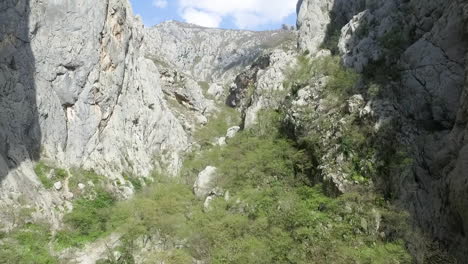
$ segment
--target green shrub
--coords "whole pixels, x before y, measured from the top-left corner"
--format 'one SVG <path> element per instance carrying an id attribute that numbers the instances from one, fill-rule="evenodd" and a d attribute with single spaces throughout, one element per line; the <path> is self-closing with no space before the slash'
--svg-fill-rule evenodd
<path id="1" fill-rule="evenodd" d="M 35 165 L 34 170 L 37 176 L 41 182 L 43 186 L 47 189 L 48 189 L 52 188 L 54 183 L 53 180 L 48 177 L 48 174 L 51 172 L 52 168 L 48 166 L 42 161 L 40 161 Z"/>
<path id="2" fill-rule="evenodd" d="M 198 84 L 202 89 L 205 93 L 210 87 L 209 83 L 205 81 L 199 81 Z"/>
<path id="3" fill-rule="evenodd" d="M 58 248 L 79 247 L 84 246 L 87 242 L 91 242 L 108 232 L 107 224 L 111 213 L 110 209 L 115 203 L 115 198 L 108 192 L 102 189 L 97 189 L 93 197 L 85 198 L 84 197 L 76 199 L 73 203 L 74 208 L 72 212 L 64 216 L 64 222 L 67 226 L 65 230 L 59 231 L 56 237 Z"/>
<path id="4" fill-rule="evenodd" d="M 289 70 L 287 74 L 286 81 L 282 84 L 291 90 L 292 95 L 296 95 L 298 91 L 308 85 L 313 85 L 319 78 L 328 77 L 325 87 L 325 95 L 332 95 L 342 100 L 348 96 L 352 95 L 355 91 L 356 83 L 358 79 L 358 74 L 353 71 L 353 70 L 345 68 L 341 63 L 339 57 L 335 57 L 327 56 L 318 58 L 313 60 L 306 56 L 299 56 L 295 67 Z"/>
<path id="5" fill-rule="evenodd" d="M 86 170 L 74 168 L 72 169 L 71 170 L 71 176 L 69 179 L 69 186 L 71 190 L 74 194 L 78 192 L 78 185 L 79 183 L 86 184 L 89 182 L 93 183 L 96 186 L 101 187 L 104 185 L 106 178 L 103 176 L 98 174 L 91 170 Z"/>
<path id="6" fill-rule="evenodd" d="M 310 58 L 306 55 L 302 55 L 297 57 L 297 63 L 294 67 L 289 69 L 286 75 L 286 78 L 283 84 L 284 87 L 291 90 L 292 95 L 297 95 L 298 90 L 308 85 L 309 83 L 316 74 L 314 65 Z"/>
<path id="7" fill-rule="evenodd" d="M 209 98 L 212 96 L 208 95 L 207 91 L 209 90 L 210 86 L 210 84 L 206 81 L 199 81 L 198 84 L 201 88 L 204 95 L 204 96 Z"/>
<path id="8" fill-rule="evenodd" d="M 327 49 L 330 50 L 333 55 L 337 55 L 339 52 L 338 45 L 341 34 L 341 28 L 342 28 L 344 24 L 340 23 L 339 20 L 339 16 L 334 12 L 330 12 L 330 17 L 331 21 L 330 22 L 327 26 L 326 34 L 323 42 L 320 47 L 323 49 Z"/>
<path id="9" fill-rule="evenodd" d="M 325 75 L 330 77 L 326 85 L 326 92 L 330 92 L 334 95 L 340 98 L 346 98 L 350 96 L 356 92 L 355 88 L 358 78 L 358 74 L 353 71 L 353 70 L 345 68 L 340 62 L 340 59 L 337 57 L 324 57 L 319 63 L 319 67 L 323 69 Z"/>
<path id="10" fill-rule="evenodd" d="M 48 189 L 52 188 L 55 181 L 62 180 L 68 177 L 68 174 L 66 170 L 61 168 L 55 168 L 46 164 L 44 161 L 40 161 L 35 165 L 34 170 L 37 176 L 45 188 Z"/>
<path id="11" fill-rule="evenodd" d="M 408 39 L 405 35 L 401 28 L 394 28 L 378 39 L 379 43 L 385 50 L 386 48 L 389 57 L 399 57 L 404 50 L 408 44 Z"/>
<path id="12" fill-rule="evenodd" d="M 322 184 L 310 185 L 308 178 L 314 166 L 312 158 L 297 147 L 295 143 L 285 138 L 282 133 L 283 117 L 279 112 L 266 111 L 259 113 L 259 123 L 250 129 L 240 132 L 223 147 L 211 147 L 189 157 L 184 166 L 183 175 L 193 179 L 207 165 L 216 166 L 218 170 L 217 186 L 230 192 L 231 199 L 215 198 L 207 209 L 203 209 L 203 203 L 192 192 L 192 182 L 184 185 L 184 179 L 161 178 L 150 186 L 143 188 L 131 200 L 118 202 L 106 191 L 98 189 L 92 197 L 83 196 L 74 201 L 74 210 L 63 218 L 67 227 L 58 233 L 55 239 L 59 247 L 81 246 L 102 236 L 117 231 L 122 235 L 122 243 L 117 249 L 123 256 L 121 260 L 115 260 L 111 255 L 100 263 L 133 263 L 137 239 L 144 238 L 148 241 L 157 241 L 163 250 L 148 255 L 149 264 L 159 260 L 168 263 L 190 263 L 195 259 L 213 263 L 332 263 L 336 264 L 359 263 L 410 263 L 411 259 L 401 238 L 405 228 L 406 216 L 391 208 L 379 195 L 365 189 L 333 198 L 326 196 Z M 367 135 L 356 122 L 340 139 L 342 151 L 349 157 L 365 157 L 359 149 L 368 147 Z M 357 164 L 353 169 L 363 174 L 361 161 L 350 159 Z M 379 235 L 383 231 L 393 235 L 383 238 Z M 333 66 L 322 68 L 329 72 L 334 72 Z"/>
<path id="13" fill-rule="evenodd" d="M 225 106 L 213 117 L 209 121 L 206 125 L 200 128 L 195 132 L 194 136 L 198 143 L 203 147 L 211 146 L 216 137 L 220 137 L 225 136 L 228 128 L 232 126 L 240 124 L 240 114 L 237 110 Z"/>
<path id="14" fill-rule="evenodd" d="M 136 191 L 142 190 L 143 186 L 143 180 L 134 175 L 127 173 L 128 174 L 124 174 L 123 176 L 125 180 L 130 182 Z"/>
<path id="15" fill-rule="evenodd" d="M 2 238 L 0 250 L 0 263 L 10 263 L 41 264 L 52 264 L 59 263 L 57 259 L 51 255 L 48 246 L 51 239 L 51 234 L 47 226 L 38 224 L 24 226 L 8 234 L 5 234 L 5 238 Z"/>
<path id="16" fill-rule="evenodd" d="M 55 176 L 59 179 L 64 179 L 68 177 L 68 174 L 66 170 L 64 169 L 58 168 L 54 170 L 55 174 Z"/>

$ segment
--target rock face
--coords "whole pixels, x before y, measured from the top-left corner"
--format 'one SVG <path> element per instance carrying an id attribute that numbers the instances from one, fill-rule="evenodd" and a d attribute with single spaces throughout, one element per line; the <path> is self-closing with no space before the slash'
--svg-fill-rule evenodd
<path id="1" fill-rule="evenodd" d="M 253 62 L 260 55 L 267 49 L 274 48 L 287 41 L 295 41 L 295 36 L 294 32 L 288 31 L 272 31 L 260 32 L 233 30 L 227 30 L 203 28 L 195 25 L 187 24 L 174 21 L 169 21 L 160 24 L 150 29 L 146 33 L 146 40 L 148 51 L 146 56 L 157 56 L 162 64 L 166 64 L 178 69 L 182 72 L 189 75 L 194 76 L 201 81 L 218 82 L 225 84 L 233 79 L 242 70 Z"/>
<path id="2" fill-rule="evenodd" d="M 214 182 L 216 175 L 217 168 L 212 166 L 209 166 L 199 173 L 197 178 L 194 184 L 193 189 L 196 196 L 200 198 L 204 198 L 209 195 L 211 191 L 214 187 Z"/>
<path id="3" fill-rule="evenodd" d="M 305 0 L 307 1 L 299 1 L 297 7 L 297 27 L 299 31 L 299 39 L 298 44 L 300 49 L 304 50 L 308 50 L 313 53 L 317 52 L 320 46 L 324 40 L 327 32 L 327 27 L 330 22 L 330 11 L 333 4 L 333 0 L 329 0 L 323 1 L 319 0 L 311 1 Z"/>
<path id="4" fill-rule="evenodd" d="M 303 51 L 307 51 L 313 54 L 317 52 L 325 42 L 332 41 L 338 39 L 341 28 L 356 14 L 364 9 L 366 5 L 366 0 L 361 0 L 300 0 L 297 5 L 297 27 L 299 32 L 298 41 L 299 48 Z"/>
<path id="5" fill-rule="evenodd" d="M 266 49 L 279 47 L 286 41 L 295 42 L 295 33 L 290 31 L 251 32 L 245 31 L 208 29 L 177 22 L 168 22 L 146 30 L 139 19 L 134 17 L 128 0 L 82 1 L 50 1 L 8 0 L 0 2 L 0 198 L 1 204 L 18 204 L 18 197 L 25 196 L 45 212 L 52 212 L 53 202 L 61 199 L 43 189 L 33 170 L 33 160 L 46 159 L 61 167 L 74 167 L 94 170 L 116 182 L 123 182 L 122 173 L 146 176 L 154 170 L 164 169 L 174 174 L 181 167 L 181 155 L 190 149 L 192 132 L 199 126 L 205 124 L 212 113 L 216 111 L 216 103 L 224 102 L 225 86 L 230 84 L 241 69 L 253 61 Z"/>
<path id="6" fill-rule="evenodd" d="M 92 169 L 111 178 L 118 178 L 123 171 L 140 175 L 147 175 L 154 169 L 164 166 L 174 173 L 180 167 L 181 155 L 189 146 L 188 135 L 165 101 L 160 83 L 160 76 L 156 65 L 140 52 L 144 37 L 142 23 L 133 16 L 127 0 L 90 1 L 21 1 L 3 1 L 0 5 L 0 70 L 0 125 L 0 142 L 1 201 L 6 204 L 15 203 L 16 196 L 24 196 L 36 202 L 39 208 L 47 208 L 43 212 L 55 213 L 48 209 L 57 198 L 45 192 L 41 200 L 42 189 L 32 169 L 31 160 L 48 159 L 64 167 L 80 167 Z"/>
<path id="7" fill-rule="evenodd" d="M 394 172 L 385 184 L 411 213 L 418 224 L 449 248 L 451 254 L 463 262 L 468 256 L 466 250 L 468 243 L 466 235 L 468 216 L 466 212 L 468 197 L 467 172 L 466 129 L 466 102 L 467 16 L 468 7 L 466 1 L 423 1 L 419 0 L 403 1 L 398 0 L 384 1 L 377 0 L 371 1 L 325 1 L 303 0 L 298 7 L 299 47 L 314 53 L 322 43 L 337 51 L 346 66 L 351 67 L 374 81 L 381 89 L 381 98 L 367 99 L 365 110 L 376 120 L 376 128 L 391 120 L 398 121 L 396 140 L 405 147 L 414 162 L 409 171 Z M 345 183 L 339 177 L 335 179 L 338 186 Z M 330 11 L 330 16 L 322 15 L 319 10 Z M 329 39 L 337 32 L 335 41 Z"/>
<path id="8" fill-rule="evenodd" d="M 39 114 L 46 117 L 40 120 L 42 134 L 43 156 L 57 160 L 69 166 L 92 168 L 109 176 L 117 172 L 130 169 L 132 174 L 147 175 L 154 167 L 152 157 L 159 156 L 162 161 L 166 161 L 171 170 L 177 170 L 179 163 L 178 152 L 185 150 L 188 143 L 187 136 L 181 125 L 164 102 L 157 69 L 153 62 L 145 58 L 139 51 L 143 40 L 143 25 L 133 17 L 127 1 L 103 1 L 97 6 L 91 1 L 78 4 L 68 0 L 60 4 L 53 2 L 38 3 L 32 8 L 38 13 L 33 13 L 31 18 L 37 30 L 31 38 L 37 64 L 39 65 L 36 76 L 37 95 L 40 106 Z M 168 156 L 159 155 L 167 149 L 175 150 Z M 53 49 L 53 53 L 43 52 Z M 83 21 L 78 24 L 71 21 Z"/>

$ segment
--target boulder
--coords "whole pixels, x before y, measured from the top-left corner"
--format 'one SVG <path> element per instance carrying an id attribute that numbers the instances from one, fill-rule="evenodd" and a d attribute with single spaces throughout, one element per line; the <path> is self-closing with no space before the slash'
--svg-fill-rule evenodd
<path id="1" fill-rule="evenodd" d="M 231 138 L 235 137 L 236 134 L 240 131 L 240 127 L 238 126 L 234 126 L 232 127 L 227 130 L 226 137 L 227 139 L 231 139 Z"/>
<path id="2" fill-rule="evenodd" d="M 60 191 L 63 187 L 62 182 L 60 181 L 56 182 L 55 181 L 54 186 L 53 184 L 55 190 Z"/>
<path id="3" fill-rule="evenodd" d="M 198 198 L 204 198 L 210 194 L 213 188 L 213 183 L 216 177 L 216 174 L 217 168 L 212 166 L 207 166 L 204 170 L 199 173 L 193 187 L 193 190 L 195 194 Z"/>

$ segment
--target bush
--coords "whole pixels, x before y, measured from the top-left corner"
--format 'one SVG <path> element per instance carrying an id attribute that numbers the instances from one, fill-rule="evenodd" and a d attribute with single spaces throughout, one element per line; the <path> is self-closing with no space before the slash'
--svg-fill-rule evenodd
<path id="1" fill-rule="evenodd" d="M 88 242 L 92 242 L 109 231 L 107 226 L 111 213 L 110 209 L 115 203 L 115 198 L 108 192 L 102 189 L 97 189 L 93 197 L 76 199 L 73 203 L 74 207 L 73 211 L 64 217 L 64 222 L 68 227 L 64 230 L 58 232 L 56 239 L 58 248 L 79 247 L 83 246 Z"/>
<path id="2" fill-rule="evenodd" d="M 48 189 L 52 188 L 54 183 L 53 180 L 48 177 L 48 174 L 51 172 L 52 168 L 48 166 L 42 161 L 40 161 L 35 165 L 34 170 L 37 176 L 41 182 L 43 186 L 47 189 Z"/>
<path id="3" fill-rule="evenodd" d="M 311 187 L 301 183 L 302 172 L 299 168 L 312 166 L 311 161 L 289 141 L 282 138 L 280 133 L 265 134 L 265 129 L 270 123 L 271 131 L 276 131 L 280 118 L 264 118 L 275 114 L 259 114 L 262 125 L 240 133 L 225 148 L 214 148 L 194 158 L 200 160 L 202 169 L 207 164 L 217 166 L 220 177 L 217 186 L 229 189 L 233 197 L 229 200 L 217 199 L 212 202 L 210 210 L 206 212 L 199 211 L 190 218 L 191 233 L 188 245 L 189 252 L 195 259 L 207 259 L 211 263 L 311 263 L 366 263 L 374 257 L 381 263 L 409 263 L 410 258 L 403 244 L 397 240 L 381 240 L 377 227 L 367 224 L 363 227 L 362 223 L 375 223 L 376 215 L 380 213 L 397 218 L 397 213 L 380 202 L 380 198 L 371 193 L 360 192 L 333 199 L 326 196 L 319 185 Z M 361 134 L 355 136 L 351 133 L 343 144 L 347 148 L 352 144 L 366 144 Z M 361 251 L 355 254 L 349 253 L 355 248 Z M 400 222 L 406 221 L 402 216 Z"/>
<path id="4" fill-rule="evenodd" d="M 68 174 L 66 170 L 61 168 L 52 168 L 54 167 L 47 165 L 44 161 L 40 161 L 35 165 L 34 170 L 37 176 L 41 182 L 43 186 L 47 189 L 49 189 L 53 187 L 54 182 L 58 180 L 62 180 L 68 177 Z"/>
<path id="5" fill-rule="evenodd" d="M 182 180 L 163 178 L 152 185 L 144 188 L 132 200 L 116 203 L 112 196 L 101 190 L 92 198 L 80 198 L 76 200 L 73 212 L 65 216 L 66 230 L 59 232 L 56 239 L 62 247 L 80 246 L 101 236 L 117 230 L 122 235 L 122 244 L 118 249 L 125 260 L 114 260 L 112 256 L 100 263 L 133 263 L 138 238 L 156 242 L 162 250 L 149 253 L 147 260 L 151 263 L 162 260 L 166 263 L 191 263 L 194 259 L 214 263 L 334 263 L 338 264 L 353 263 L 410 263 L 411 259 L 400 239 L 403 228 L 395 223 L 405 223 L 406 218 L 392 208 L 379 196 L 369 191 L 362 190 L 335 198 L 326 197 L 323 185 L 308 185 L 309 168 L 313 166 L 312 160 L 291 141 L 283 137 L 281 131 L 283 116 L 277 112 L 260 112 L 258 124 L 250 129 L 240 132 L 224 147 L 213 147 L 190 157 L 185 163 L 184 175 L 193 177 L 207 165 L 217 166 L 219 177 L 215 185 L 231 193 L 231 199 L 214 198 L 208 209 L 203 209 L 203 202 L 196 198 L 191 189 L 191 185 L 184 184 Z M 342 138 L 342 150 L 355 156 L 357 146 L 366 146 L 365 135 L 356 132 Z M 379 234 L 384 231 L 397 235 L 383 238 Z"/>
<path id="6" fill-rule="evenodd" d="M 0 241 L 0 263 L 17 263 L 52 264 L 59 263 L 57 259 L 51 255 L 47 245 L 51 239 L 51 234 L 47 225 L 35 224 L 24 226 L 4 236 L 7 236 Z"/>
<path id="7" fill-rule="evenodd" d="M 207 147 L 211 146 L 215 138 L 225 136 L 228 128 L 232 126 L 240 124 L 240 114 L 237 110 L 225 106 L 213 117 L 210 120 L 206 125 L 198 129 L 194 134 L 196 141 L 203 147 Z"/>
<path id="8" fill-rule="evenodd" d="M 355 87 L 358 79 L 358 74 L 353 71 L 353 70 L 345 68 L 341 63 L 339 57 L 333 57 L 327 56 L 318 58 L 313 60 L 306 56 L 299 56 L 295 67 L 289 70 L 284 86 L 290 89 L 293 96 L 296 96 L 298 91 L 308 85 L 313 85 L 319 78 L 326 77 L 328 78 L 325 87 L 325 94 L 337 97 L 342 100 L 348 96 L 352 95 L 355 91 Z"/>
<path id="9" fill-rule="evenodd" d="M 69 180 L 69 186 L 71 190 L 74 194 L 78 192 L 78 184 L 81 183 L 86 184 L 90 182 L 96 186 L 101 187 L 104 185 L 106 178 L 103 176 L 98 174 L 91 170 L 86 170 L 74 168 L 70 170 L 72 175 Z"/>

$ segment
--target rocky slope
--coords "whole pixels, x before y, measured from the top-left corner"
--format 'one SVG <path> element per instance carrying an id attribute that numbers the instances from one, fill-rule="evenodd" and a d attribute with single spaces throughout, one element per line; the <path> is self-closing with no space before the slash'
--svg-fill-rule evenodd
<path id="1" fill-rule="evenodd" d="M 299 32 L 321 32 L 313 37 L 300 33 L 299 44 L 302 49 L 316 50 L 317 45 L 316 36 L 325 40 L 336 39 L 335 46 L 328 47 L 338 52 L 346 66 L 353 68 L 381 87 L 380 96 L 366 100 L 367 105 L 362 113 L 369 112 L 376 121 L 377 128 L 388 122 L 398 131 L 395 135 L 399 144 L 406 149 L 414 162 L 410 169 L 405 171 L 394 171 L 385 184 L 403 205 L 409 209 L 419 225 L 450 249 L 452 254 L 462 260 L 467 258 L 466 248 L 468 244 L 465 233 L 468 221 L 466 214 L 467 203 L 466 162 L 466 144 L 464 137 L 466 130 L 466 97 L 466 57 L 467 51 L 466 32 L 467 18 L 466 11 L 468 7 L 464 1 L 328 1 L 303 1 L 299 9 Z M 330 15 L 315 16 L 318 10 L 330 10 Z M 334 182 L 340 186 L 344 180 L 332 177 Z M 310 21 L 321 16 L 320 22 L 315 24 Z M 329 20 L 332 23 L 325 27 Z M 348 19 L 344 24 L 343 18 Z"/>
<path id="2" fill-rule="evenodd" d="M 467 7 L 465 1 L 387 1 L 383 3 L 377 2 L 362 12 L 357 14 L 342 30 L 339 45 L 344 63 L 360 71 L 366 71 L 380 61 L 385 61 L 387 66 L 393 63 L 399 76 L 384 89 L 392 89 L 392 93 L 387 93 L 392 99 L 386 97 L 382 103 L 394 105 L 395 111 L 394 115 L 402 124 L 399 136 L 402 143 L 408 146 L 415 162 L 410 172 L 392 176 L 391 188 L 412 213 L 422 227 L 448 246 L 459 259 L 466 259 L 468 241 L 465 235 L 468 219 L 466 215 L 467 197 L 466 171 L 461 168 L 466 161 L 463 138 L 460 127 L 466 127 L 460 119 L 464 110 L 465 99 L 462 95 L 466 82 L 465 70 L 466 66 L 465 56 L 467 52 L 466 31 L 466 16 L 463 12 Z M 378 104 L 375 108 L 377 116 L 381 115 Z"/>
<path id="3" fill-rule="evenodd" d="M 275 48 L 283 44 L 288 41 L 295 42 L 295 36 L 294 32 L 288 31 L 269 31 L 261 32 L 234 30 L 228 30 L 204 28 L 194 25 L 182 23 L 175 21 L 167 21 L 147 30 L 146 34 L 147 52 L 148 56 L 155 56 L 168 65 L 194 77 L 202 81 L 227 83 L 233 79 L 239 72 L 249 65 L 259 56 L 267 50 Z"/>

